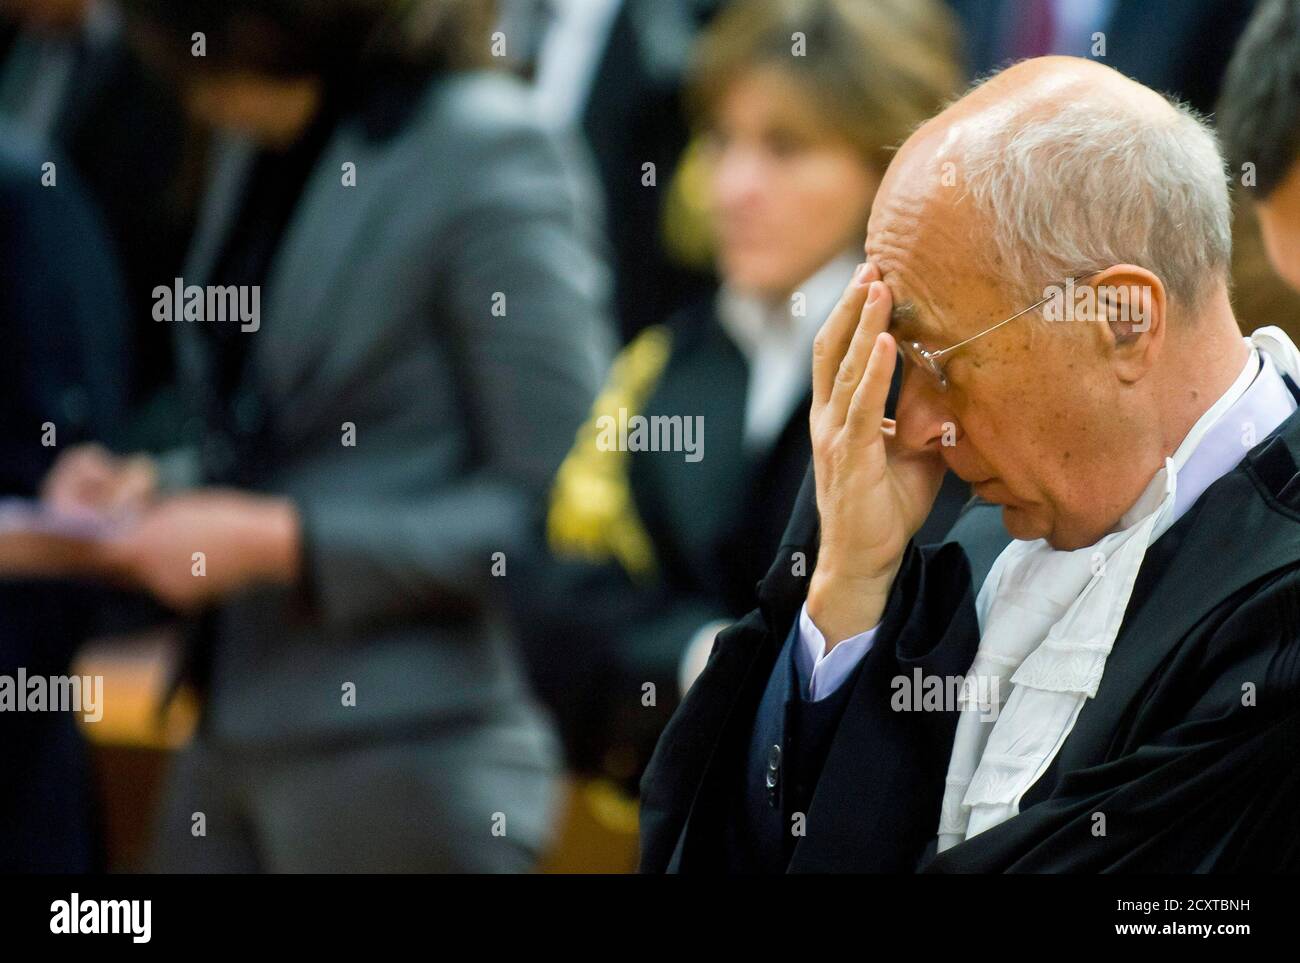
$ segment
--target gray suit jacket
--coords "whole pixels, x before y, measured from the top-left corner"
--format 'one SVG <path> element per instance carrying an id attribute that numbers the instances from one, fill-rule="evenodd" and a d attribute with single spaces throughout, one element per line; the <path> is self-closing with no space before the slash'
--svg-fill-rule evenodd
<path id="1" fill-rule="evenodd" d="M 408 123 L 393 137 L 376 141 L 358 123 L 344 122 L 332 135 L 295 209 L 261 294 L 261 329 L 240 335 L 251 339 L 245 382 L 232 401 L 271 438 L 265 464 L 257 466 L 261 488 L 293 498 L 303 518 L 306 584 L 291 591 L 261 588 L 229 601 L 217 614 L 207 720 L 213 737 L 232 743 L 266 743 L 495 717 L 527 700 L 498 599 L 509 587 L 510 562 L 533 513 L 599 387 L 611 343 L 605 314 L 606 270 L 592 248 L 591 206 L 565 147 L 532 121 L 522 86 L 506 76 L 475 72 L 432 81 Z M 253 152 L 228 142 L 220 153 L 184 282 L 203 285 L 230 227 Z M 205 345 L 191 324 L 179 320 L 177 337 L 182 373 L 196 399 L 214 388 Z M 204 468 L 232 447 L 209 426 L 199 458 L 170 461 L 171 477 L 203 482 Z M 343 706 L 344 684 L 356 685 L 356 707 Z M 342 186 L 346 163 L 356 164 L 356 186 Z M 345 422 L 355 426 L 355 447 L 343 445 Z M 505 576 L 492 574 L 494 559 L 505 563 Z"/>

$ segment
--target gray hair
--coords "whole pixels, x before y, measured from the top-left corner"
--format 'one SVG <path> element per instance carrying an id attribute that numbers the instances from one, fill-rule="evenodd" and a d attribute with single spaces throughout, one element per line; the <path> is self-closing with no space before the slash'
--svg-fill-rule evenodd
<path id="1" fill-rule="evenodd" d="M 1050 113 L 993 112 L 963 132 L 957 148 L 968 194 L 985 215 L 992 247 L 988 254 L 1002 261 L 996 271 L 1029 294 L 1072 274 L 1125 262 L 1147 268 L 1161 279 L 1171 298 L 1186 308 L 1196 308 L 1216 281 L 1226 280 L 1231 256 L 1231 211 L 1225 166 L 1215 135 L 1203 117 L 1186 104 L 1171 102 L 1174 111 L 1153 116 L 1110 104 L 1084 101 L 1066 102 Z"/>

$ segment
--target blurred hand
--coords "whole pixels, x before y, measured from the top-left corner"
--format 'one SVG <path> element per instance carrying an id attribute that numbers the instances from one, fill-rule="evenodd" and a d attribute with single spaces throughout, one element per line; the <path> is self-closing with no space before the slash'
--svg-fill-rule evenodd
<path id="1" fill-rule="evenodd" d="M 156 497 L 158 486 L 158 470 L 156 462 L 148 455 L 117 456 L 98 444 L 87 444 L 73 447 L 59 457 L 42 483 L 40 495 L 43 502 L 57 511 L 67 514 L 117 517 L 142 510 Z"/>
<path id="2" fill-rule="evenodd" d="M 941 484 L 945 466 L 937 451 L 908 452 L 895 443 L 894 420 L 883 417 L 898 349 L 888 329 L 893 300 L 874 263 L 860 269 L 817 336 L 813 356 L 813 398 L 810 421 L 821 532 L 818 561 L 809 586 L 808 614 L 825 637 L 828 649 L 846 638 L 874 627 L 879 621 L 908 542 L 926 520 Z"/>
<path id="3" fill-rule="evenodd" d="M 100 543 L 97 571 L 120 584 L 148 591 L 161 602 L 181 611 L 197 609 L 256 583 L 288 584 L 299 578 L 300 530 L 296 508 L 286 499 L 222 490 L 202 490 L 162 500 Z M 203 552 L 202 569 L 194 555 Z"/>

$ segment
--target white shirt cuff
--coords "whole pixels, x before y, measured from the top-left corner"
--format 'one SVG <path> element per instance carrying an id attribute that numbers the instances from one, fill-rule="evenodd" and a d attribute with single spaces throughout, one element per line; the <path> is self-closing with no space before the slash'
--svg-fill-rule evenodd
<path id="1" fill-rule="evenodd" d="M 819 701 L 832 695 L 842 684 L 871 648 L 880 624 L 840 642 L 827 654 L 824 636 L 808 615 L 806 601 L 799 615 L 799 636 L 796 652 L 801 677 L 808 680 L 808 698 L 812 701 Z"/>

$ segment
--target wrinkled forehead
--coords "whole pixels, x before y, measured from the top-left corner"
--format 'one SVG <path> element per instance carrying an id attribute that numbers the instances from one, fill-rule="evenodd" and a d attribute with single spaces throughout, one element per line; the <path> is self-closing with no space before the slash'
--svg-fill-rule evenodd
<path id="1" fill-rule="evenodd" d="M 980 249 L 970 203 L 962 203 L 959 188 L 945 181 L 942 172 L 924 169 L 904 182 L 895 180 L 888 193 L 876 196 L 864 249 L 867 257 L 876 263 L 895 300 L 891 330 L 897 337 L 936 346 L 965 336 L 965 319 L 972 318 L 972 311 L 961 311 L 962 306 L 976 307 L 997 294 L 986 290 L 990 276 L 985 251 Z"/>

